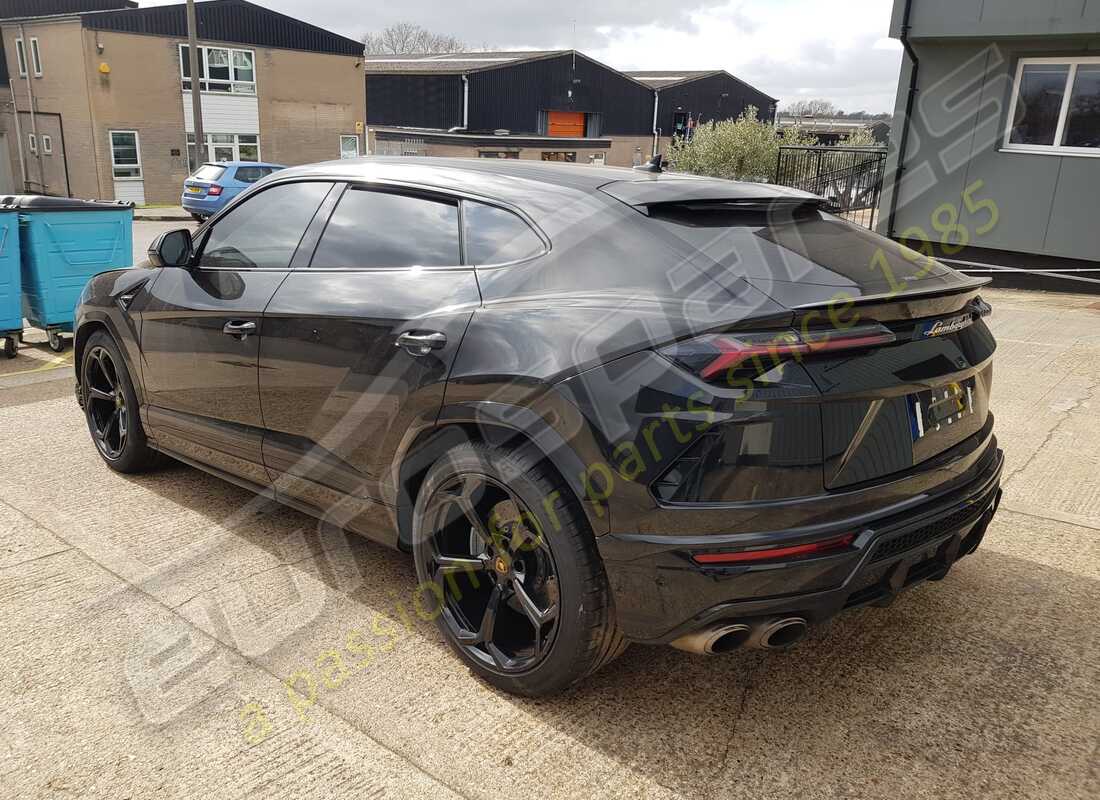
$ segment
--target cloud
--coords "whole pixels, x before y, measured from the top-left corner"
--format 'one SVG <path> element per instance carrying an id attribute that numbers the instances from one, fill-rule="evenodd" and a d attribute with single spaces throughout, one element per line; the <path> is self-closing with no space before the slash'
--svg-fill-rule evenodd
<path id="1" fill-rule="evenodd" d="M 889 0 L 846 0 L 842 3 L 823 3 L 818 0 L 686 0 L 678 4 L 662 0 L 603 0 L 550 3 L 527 0 L 410 0 L 389 4 L 365 4 L 360 0 L 259 0 L 265 6 L 354 38 L 402 20 L 416 23 L 439 33 L 455 35 L 473 47 L 548 49 L 575 47 L 618 69 L 725 69 L 784 102 L 801 97 L 825 97 L 846 110 L 892 111 L 901 56 L 897 43 L 887 38 L 890 10 Z M 180 0 L 141 0 L 141 5 L 157 5 Z"/>

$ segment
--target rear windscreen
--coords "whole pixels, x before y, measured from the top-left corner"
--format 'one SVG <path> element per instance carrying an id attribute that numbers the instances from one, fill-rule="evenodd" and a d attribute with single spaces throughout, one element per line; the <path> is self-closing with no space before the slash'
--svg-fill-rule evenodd
<path id="1" fill-rule="evenodd" d="M 866 287 L 885 283 L 898 286 L 910 281 L 947 274 L 950 270 L 924 253 L 911 249 L 859 226 L 810 206 L 752 210 L 712 208 L 703 205 L 672 204 L 648 207 L 649 217 L 685 246 L 744 276 L 836 286 Z"/>
<path id="2" fill-rule="evenodd" d="M 205 181 L 214 181 L 220 178 L 225 173 L 225 168 L 221 166 L 210 164 L 203 164 L 192 176 L 192 178 Z"/>

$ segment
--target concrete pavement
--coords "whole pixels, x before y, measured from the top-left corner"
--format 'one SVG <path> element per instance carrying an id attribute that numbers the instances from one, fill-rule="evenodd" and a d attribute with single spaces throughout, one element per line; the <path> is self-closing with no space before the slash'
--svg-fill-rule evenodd
<path id="1" fill-rule="evenodd" d="M 569 695 L 536 702 L 487 689 L 454 660 L 431 623 L 419 619 L 408 594 L 416 579 L 409 558 L 331 529 L 190 468 L 175 466 L 144 476 L 117 476 L 98 461 L 71 393 L 70 369 L 28 354 L 33 371 L 0 372 L 0 695 L 0 797 L 93 796 L 641 797 L 1094 798 L 1100 795 L 1100 532 L 1100 306 L 1093 297 L 989 291 L 998 341 L 993 402 L 997 433 L 1007 457 L 1004 501 L 981 549 L 939 583 L 917 588 L 889 608 L 851 612 L 789 652 L 741 653 L 710 659 L 638 645 Z"/>

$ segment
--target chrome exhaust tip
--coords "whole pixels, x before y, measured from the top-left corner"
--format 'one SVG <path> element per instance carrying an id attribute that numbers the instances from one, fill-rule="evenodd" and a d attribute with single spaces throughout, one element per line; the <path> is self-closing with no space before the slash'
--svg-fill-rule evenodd
<path id="1" fill-rule="evenodd" d="M 808 632 L 809 626 L 805 619 L 798 617 L 790 617 L 771 621 L 762 626 L 758 635 L 754 640 L 756 646 L 766 649 L 782 649 L 792 646 L 803 639 Z"/>
<path id="2" fill-rule="evenodd" d="M 703 655 L 717 655 L 727 653 L 737 649 L 749 639 L 751 632 L 750 626 L 739 623 L 728 623 L 696 631 L 681 637 L 671 642 L 672 646 L 687 652 Z"/>

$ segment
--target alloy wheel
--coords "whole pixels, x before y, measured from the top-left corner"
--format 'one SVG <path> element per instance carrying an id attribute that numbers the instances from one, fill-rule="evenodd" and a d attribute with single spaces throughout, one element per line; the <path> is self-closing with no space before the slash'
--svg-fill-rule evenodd
<path id="1" fill-rule="evenodd" d="M 85 359 L 84 374 L 84 386 L 86 411 L 94 441 L 104 456 L 111 460 L 116 460 L 121 456 L 126 444 L 128 428 L 128 408 L 119 371 L 109 351 L 102 347 L 94 347 Z"/>
<path id="2" fill-rule="evenodd" d="M 427 530 L 432 532 L 420 551 L 424 570 L 439 606 L 437 610 L 451 636 L 467 654 L 491 669 L 507 673 L 526 672 L 542 661 L 549 652 L 559 625 L 559 587 L 554 557 L 534 515 L 505 485 L 482 474 L 459 474 L 435 490 L 426 512 Z"/>

